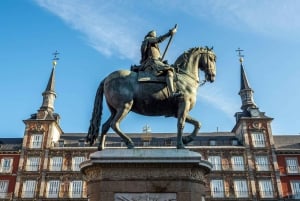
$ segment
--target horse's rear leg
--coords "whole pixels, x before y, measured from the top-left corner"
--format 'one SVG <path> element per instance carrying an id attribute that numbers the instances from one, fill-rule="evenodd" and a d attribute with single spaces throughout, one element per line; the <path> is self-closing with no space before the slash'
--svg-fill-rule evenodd
<path id="1" fill-rule="evenodd" d="M 186 145 L 192 141 L 193 141 L 196 136 L 197 136 L 198 132 L 199 131 L 201 127 L 201 123 L 193 118 L 189 115 L 187 115 L 186 118 L 186 122 L 191 124 L 194 125 L 194 129 L 192 133 L 191 134 L 191 135 L 186 136 L 182 137 L 184 138 L 182 139 L 184 144 Z"/>
<path id="2" fill-rule="evenodd" d="M 133 101 L 132 101 L 128 103 L 125 103 L 121 108 L 117 108 L 117 110 L 116 114 L 113 119 L 111 124 L 111 128 L 121 137 L 129 149 L 130 149 L 134 148 L 134 144 L 132 140 L 120 130 L 120 123 L 125 116 L 127 115 L 131 108 L 133 103 Z"/>
<path id="3" fill-rule="evenodd" d="M 115 113 L 111 113 L 111 115 L 107 121 L 102 125 L 102 127 L 99 143 L 98 150 L 100 151 L 104 149 L 105 147 L 105 145 L 106 135 L 110 127 L 112 121 L 115 115 Z"/>

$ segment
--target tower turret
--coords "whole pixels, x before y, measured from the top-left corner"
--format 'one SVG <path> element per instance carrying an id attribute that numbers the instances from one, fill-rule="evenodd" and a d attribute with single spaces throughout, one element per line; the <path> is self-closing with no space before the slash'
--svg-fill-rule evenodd
<path id="1" fill-rule="evenodd" d="M 43 99 L 42 105 L 38 111 L 37 115 L 37 119 L 56 119 L 57 114 L 54 114 L 54 104 L 56 96 L 55 89 L 55 69 L 57 64 L 57 60 L 59 60 L 60 59 L 56 56 L 60 53 L 57 52 L 53 53 L 54 57 L 52 61 L 52 70 L 49 78 L 48 83 L 44 92 L 42 93 Z"/>
<path id="2" fill-rule="evenodd" d="M 264 113 L 261 113 L 258 108 L 254 101 L 253 94 L 254 92 L 250 86 L 246 75 L 243 63 L 243 58 L 244 56 L 240 53 L 244 50 L 241 50 L 239 47 L 238 50 L 236 50 L 238 53 L 240 65 L 240 75 L 241 79 L 240 88 L 239 94 L 241 98 L 242 104 L 241 106 L 242 112 L 238 112 L 235 114 L 236 120 L 237 121 L 242 117 L 259 117 L 264 116 Z"/>

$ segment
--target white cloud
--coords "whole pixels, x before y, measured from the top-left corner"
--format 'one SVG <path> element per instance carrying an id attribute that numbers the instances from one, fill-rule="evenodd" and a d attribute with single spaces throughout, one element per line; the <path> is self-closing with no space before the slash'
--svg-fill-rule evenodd
<path id="1" fill-rule="evenodd" d="M 136 34 L 133 30 L 133 24 L 142 24 L 141 20 L 136 16 L 126 12 L 126 8 L 121 10 L 122 6 L 126 6 L 124 2 L 117 2 L 122 3 L 125 5 L 116 5 L 114 3 L 99 1 L 84 1 L 74 0 L 70 1 L 50 0 L 36 0 L 37 4 L 59 17 L 70 26 L 84 35 L 88 44 L 104 55 L 110 56 L 114 54 L 137 61 L 137 57 L 136 53 L 139 52 L 139 45 L 136 39 Z"/>
<path id="2" fill-rule="evenodd" d="M 200 99 L 202 99 L 207 102 L 211 104 L 211 105 L 225 113 L 229 118 L 232 118 L 232 116 L 235 112 L 239 111 L 238 105 L 240 104 L 236 102 L 236 100 L 229 98 L 231 97 L 226 96 L 224 92 L 221 91 L 223 90 L 212 85 L 210 85 L 209 88 L 203 87 L 199 90 L 201 90 L 201 93 L 198 93 L 199 100 Z"/>

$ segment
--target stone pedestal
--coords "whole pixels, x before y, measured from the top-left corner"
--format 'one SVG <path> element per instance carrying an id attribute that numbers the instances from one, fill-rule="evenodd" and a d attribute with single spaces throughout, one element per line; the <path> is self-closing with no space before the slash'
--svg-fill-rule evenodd
<path id="1" fill-rule="evenodd" d="M 161 149 L 116 149 L 107 149 L 93 153 L 90 157 L 90 160 L 86 161 L 81 164 L 81 170 L 88 183 L 88 195 L 90 201 L 181 201 L 202 201 L 205 197 L 205 184 L 204 175 L 210 172 L 212 167 L 210 163 L 201 159 L 201 154 L 187 150 L 159 148 Z"/>

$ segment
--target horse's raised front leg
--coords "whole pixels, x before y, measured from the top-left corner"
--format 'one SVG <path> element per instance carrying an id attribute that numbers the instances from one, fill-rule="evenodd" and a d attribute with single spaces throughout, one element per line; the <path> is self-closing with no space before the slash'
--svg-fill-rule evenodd
<path id="1" fill-rule="evenodd" d="M 130 102 L 125 104 L 122 107 L 118 108 L 117 109 L 116 115 L 114 117 L 111 124 L 111 128 L 121 137 L 129 149 L 130 149 L 134 148 L 134 144 L 132 140 L 120 130 L 120 123 L 125 116 L 127 115 L 131 108 L 133 103 L 133 101 Z"/>
<path id="2" fill-rule="evenodd" d="M 185 147 L 183 141 L 182 134 L 183 136 L 183 131 L 185 124 L 186 118 L 188 114 L 189 110 L 188 109 L 190 105 L 191 104 L 187 101 L 184 100 L 179 103 L 177 118 L 178 118 L 177 125 L 177 149 L 184 149 Z"/>
<path id="3" fill-rule="evenodd" d="M 192 133 L 190 135 L 186 136 L 183 137 L 183 141 L 184 145 L 186 145 L 192 141 L 194 140 L 198 133 L 201 127 L 201 123 L 198 121 L 194 119 L 189 115 L 187 115 L 186 119 L 186 123 L 187 122 L 193 125 L 194 125 L 194 129 Z"/>

